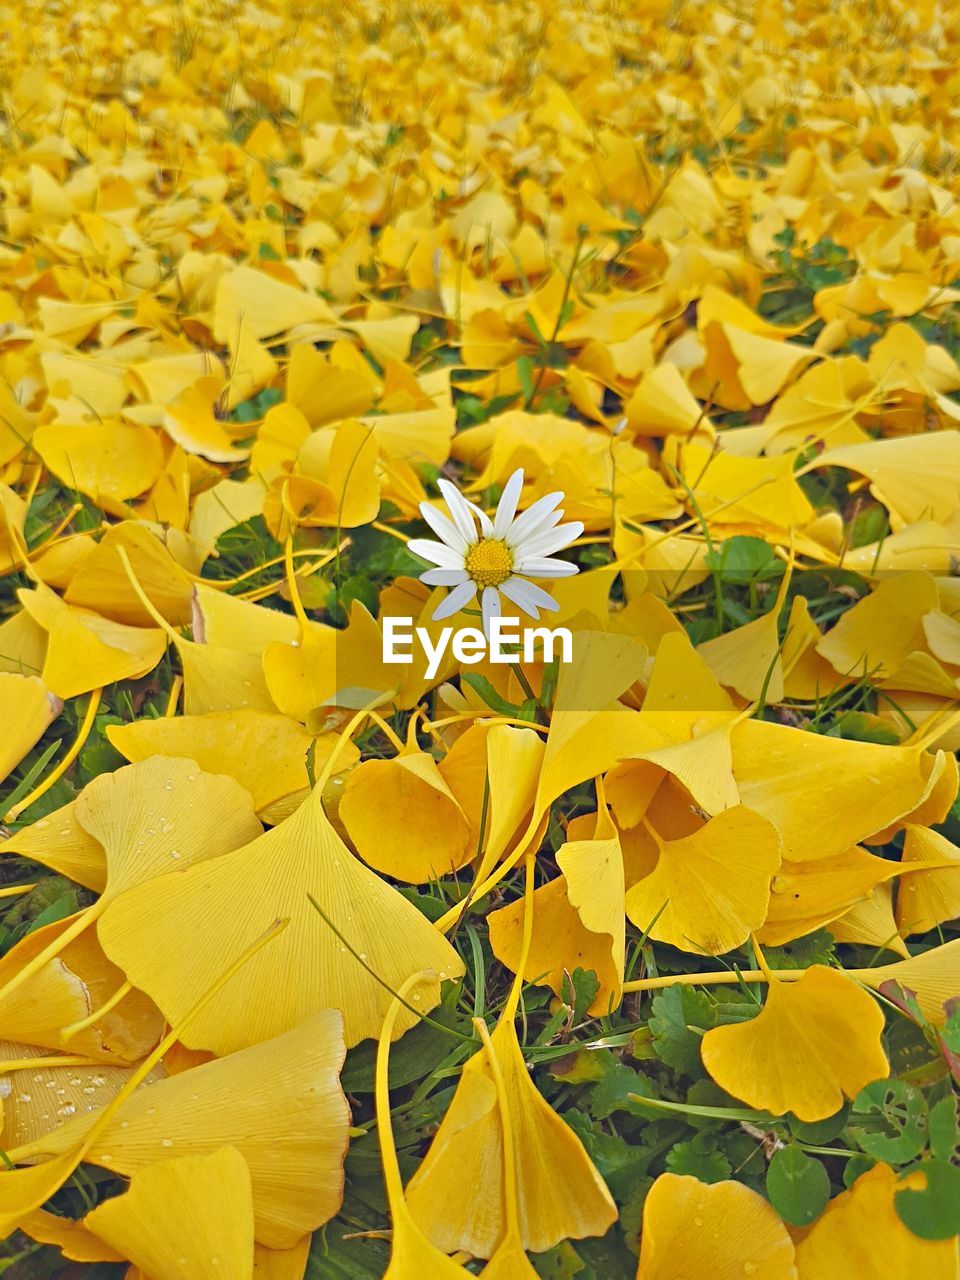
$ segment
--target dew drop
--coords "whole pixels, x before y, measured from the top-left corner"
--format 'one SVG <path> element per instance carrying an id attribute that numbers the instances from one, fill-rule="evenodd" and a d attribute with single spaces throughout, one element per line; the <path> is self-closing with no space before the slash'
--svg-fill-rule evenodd
<path id="1" fill-rule="evenodd" d="M 65 1116 L 73 1115 L 76 1111 L 76 1106 L 72 1103 L 65 1103 L 59 1110 L 59 1114 Z"/>
<path id="2" fill-rule="evenodd" d="M 172 849 L 170 852 L 170 857 L 175 860 L 181 858 L 181 852 L 177 849 Z"/>
<path id="3" fill-rule="evenodd" d="M 69 827 L 60 830 L 58 834 L 62 837 L 69 837 L 72 833 L 72 829 Z"/>
<path id="4" fill-rule="evenodd" d="M 32 1094 L 24 1092 L 20 1094 L 18 1100 L 22 1103 L 29 1103 L 32 1099 Z"/>
<path id="5" fill-rule="evenodd" d="M 36 830 L 41 830 L 46 828 L 50 825 L 48 819 L 43 819 L 34 824 Z"/>
<path id="6" fill-rule="evenodd" d="M 161 1145 L 166 1148 L 170 1148 L 174 1145 L 172 1139 L 166 1138 L 162 1140 Z"/>

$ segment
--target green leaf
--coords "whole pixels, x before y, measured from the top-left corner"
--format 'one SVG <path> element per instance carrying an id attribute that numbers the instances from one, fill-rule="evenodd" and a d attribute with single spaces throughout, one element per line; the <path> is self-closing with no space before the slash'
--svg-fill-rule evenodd
<path id="1" fill-rule="evenodd" d="M 768 580 L 783 575 L 784 565 L 775 555 L 768 543 L 759 538 L 737 535 L 724 541 L 706 553 L 706 566 L 713 572 L 721 574 L 725 582 L 743 584 Z"/>
<path id="2" fill-rule="evenodd" d="M 655 1097 L 651 1082 L 636 1070 L 622 1063 L 618 1063 L 608 1070 L 593 1090 L 591 1096 L 591 1113 L 598 1119 L 605 1119 L 619 1110 L 637 1114 L 639 1110 L 632 1095 Z"/>
<path id="3" fill-rule="evenodd" d="M 665 1163 L 667 1170 L 673 1174 L 692 1176 L 705 1183 L 714 1183 L 728 1178 L 732 1169 L 730 1161 L 717 1147 L 716 1140 L 707 1134 L 699 1133 L 689 1140 L 676 1143 L 666 1156 Z"/>
<path id="4" fill-rule="evenodd" d="M 860 1091 L 853 1104 L 849 1130 L 862 1150 L 877 1160 L 896 1165 L 915 1159 L 926 1147 L 928 1120 L 927 1103 L 921 1091 L 901 1079 L 874 1081 Z"/>
<path id="5" fill-rule="evenodd" d="M 960 1126 L 958 1128 L 956 1100 L 952 1092 L 930 1108 L 928 1126 L 930 1151 L 934 1159 L 951 1162 L 960 1139 Z"/>
<path id="6" fill-rule="evenodd" d="M 788 1115 L 788 1123 L 792 1134 L 802 1142 L 814 1145 L 822 1145 L 835 1139 L 841 1134 L 847 1122 L 849 1114 L 849 1104 L 845 1103 L 843 1107 L 831 1117 L 815 1122 L 802 1122 L 792 1115 Z"/>
<path id="7" fill-rule="evenodd" d="M 767 1194 L 773 1207 L 786 1222 L 796 1226 L 806 1226 L 819 1216 L 830 1197 L 830 1179 L 822 1162 L 807 1155 L 799 1146 L 790 1145 L 782 1148 L 775 1153 L 768 1167 L 766 1181 Z"/>
<path id="8" fill-rule="evenodd" d="M 665 1064 L 690 1077 L 698 1078 L 704 1074 L 700 1054 L 701 1037 L 691 1026 L 706 1031 L 716 1024 L 716 1008 L 706 995 L 687 985 L 676 985 L 654 997 L 649 1025 L 652 1035 L 654 1049 Z"/>
<path id="9" fill-rule="evenodd" d="M 561 988 L 561 998 L 573 1011 L 573 1023 L 577 1024 L 585 1018 L 588 1009 L 596 997 L 600 989 L 600 983 L 595 972 L 576 967 L 571 975 L 564 972 Z"/>
<path id="10" fill-rule="evenodd" d="M 896 1211 L 902 1222 L 916 1235 L 928 1240 L 946 1240 L 960 1232 L 960 1167 L 942 1160 L 930 1160 L 922 1163 L 918 1168 L 926 1177 L 926 1186 L 921 1189 L 904 1188 L 895 1194 L 894 1201 Z"/>
<path id="11" fill-rule="evenodd" d="M 524 397 L 525 403 L 529 404 L 534 395 L 533 366 L 529 356 L 520 356 L 516 362 L 517 375 Z"/>
<path id="12" fill-rule="evenodd" d="M 75 913 L 79 908 L 80 903 L 77 889 L 71 888 L 64 892 L 34 918 L 25 932 L 25 936 L 49 924 L 62 920 Z"/>
<path id="13" fill-rule="evenodd" d="M 389 1259 L 390 1247 L 386 1241 L 367 1238 L 343 1238 L 356 1233 L 356 1229 L 338 1218 L 314 1234 L 304 1280 L 379 1280 L 385 1273 Z"/>
<path id="14" fill-rule="evenodd" d="M 535 1256 L 533 1262 L 537 1274 L 544 1280 L 572 1280 L 577 1276 L 584 1277 L 585 1265 L 570 1242 L 565 1241 L 548 1251 Z"/>

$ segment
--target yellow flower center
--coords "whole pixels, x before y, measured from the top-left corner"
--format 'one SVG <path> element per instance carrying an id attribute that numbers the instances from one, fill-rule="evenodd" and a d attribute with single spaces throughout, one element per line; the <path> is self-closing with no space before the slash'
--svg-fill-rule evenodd
<path id="1" fill-rule="evenodd" d="M 470 546 L 465 557 L 464 566 L 471 579 L 482 588 L 499 586 L 511 576 L 513 567 L 513 555 L 504 541 L 484 537 Z"/>

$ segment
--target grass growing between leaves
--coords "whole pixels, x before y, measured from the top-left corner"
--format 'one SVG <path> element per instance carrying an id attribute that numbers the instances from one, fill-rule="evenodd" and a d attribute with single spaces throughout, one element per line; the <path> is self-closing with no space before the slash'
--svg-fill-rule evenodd
<path id="1" fill-rule="evenodd" d="M 453 1274 L 595 1280 L 754 1275 L 760 1280 L 958 1276 L 960 1020 L 960 586 L 960 215 L 957 211 L 956 11 L 946 8 L 594 4 L 135 4 L 88 10 L 30 0 L 0 50 L 0 821 L 0 1272 L 16 1280 L 166 1280 L 167 1276 L 332 1280 Z M 427 627 L 448 588 L 411 549 L 458 515 L 448 481 L 490 519 L 559 494 L 571 544 L 532 553 L 574 647 L 573 662 L 390 667 L 381 660 L 384 619 L 404 615 Z M 451 621 L 478 623 L 479 598 Z M 549 555 L 576 572 L 548 579 Z"/>

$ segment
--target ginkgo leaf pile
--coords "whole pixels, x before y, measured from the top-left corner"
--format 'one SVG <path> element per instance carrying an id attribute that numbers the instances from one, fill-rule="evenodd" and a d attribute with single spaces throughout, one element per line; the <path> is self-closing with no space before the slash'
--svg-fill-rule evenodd
<path id="1" fill-rule="evenodd" d="M 307 3 L 188 0 L 87 6 L 29 0 L 7 8 L 0 51 L 0 1217 L 0 1267 L 18 1275 L 169 1280 L 475 1275 L 804 1280 L 960 1277 L 960 929 L 960 196 L 956 6 L 651 3 Z M 386 620 L 408 616 L 430 636 L 517 606 L 572 631 L 572 661 L 466 665 L 446 650 L 435 673 L 383 661 Z"/>

